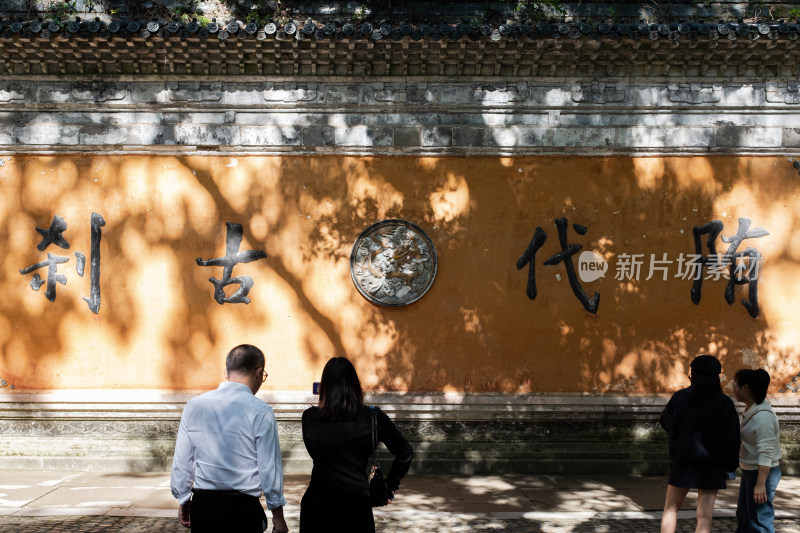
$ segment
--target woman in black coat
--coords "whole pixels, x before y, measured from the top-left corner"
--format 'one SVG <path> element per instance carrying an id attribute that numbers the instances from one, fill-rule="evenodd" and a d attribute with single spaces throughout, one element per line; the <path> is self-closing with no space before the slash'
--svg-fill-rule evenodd
<path id="1" fill-rule="evenodd" d="M 677 513 L 690 489 L 698 489 L 697 520 L 696 533 L 706 533 L 711 531 L 711 523 L 717 491 L 726 488 L 727 473 L 737 469 L 740 443 L 738 415 L 732 400 L 722 392 L 719 377 L 721 370 L 720 362 L 712 355 L 700 355 L 691 362 L 691 387 L 675 392 L 660 417 L 661 426 L 669 433 L 669 448 L 671 463 L 668 486 L 661 526 L 661 533 L 674 533 L 677 521 Z"/>
<path id="2" fill-rule="evenodd" d="M 323 371 L 319 389 L 320 398 L 318 407 L 307 408 L 302 417 L 302 428 L 304 443 L 313 461 L 311 480 L 301 502 L 300 533 L 327 533 L 331 532 L 374 533 L 375 529 L 369 495 L 367 470 L 373 450 L 371 409 L 363 404 L 363 393 L 355 368 L 345 357 L 336 357 L 329 360 Z M 395 457 L 389 472 L 385 478 L 387 502 L 392 500 L 401 480 L 409 469 L 413 454 L 412 448 L 385 413 L 375 407 L 377 418 L 377 440 L 384 443 Z"/>

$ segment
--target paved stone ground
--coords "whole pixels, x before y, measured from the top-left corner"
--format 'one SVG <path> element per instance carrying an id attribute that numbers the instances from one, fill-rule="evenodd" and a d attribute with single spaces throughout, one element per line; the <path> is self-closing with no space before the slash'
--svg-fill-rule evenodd
<path id="1" fill-rule="evenodd" d="M 375 510 L 377 533 L 645 533 L 659 531 L 660 509 L 663 505 L 666 480 L 663 476 L 419 476 L 405 479 L 402 495 L 391 507 Z M 0 533 L 97 533 L 189 533 L 178 523 L 176 503 L 169 490 L 169 473 L 90 473 L 0 470 Z M 779 533 L 800 533 L 800 476 L 785 476 L 776 500 L 779 512 L 783 514 L 777 524 Z M 737 483 L 718 494 L 713 532 L 734 533 L 736 524 L 733 515 L 738 498 Z M 285 477 L 285 493 L 288 502 L 299 502 L 308 484 L 308 475 Z M 693 532 L 696 496 L 692 492 L 679 516 L 679 532 Z M 286 514 L 291 532 L 298 533 L 299 505 L 287 504 Z"/>
<path id="2" fill-rule="evenodd" d="M 462 515 L 446 515 L 441 518 L 431 520 L 427 515 L 424 526 L 410 518 L 398 518 L 376 517 L 377 533 L 437 533 L 496 532 L 501 531 L 513 533 L 639 533 L 659 532 L 659 523 L 655 520 L 626 519 L 550 520 L 476 518 Z M 180 526 L 176 519 L 131 517 L 97 516 L 67 517 L 7 517 L 0 517 L 0 533 L 186 533 L 186 529 Z M 776 530 L 782 533 L 800 533 L 800 524 L 796 519 L 776 520 Z M 735 518 L 715 518 L 713 531 L 724 533 L 735 532 Z M 694 533 L 694 520 L 679 520 L 678 531 L 682 533 Z M 296 532 L 298 528 L 297 518 L 289 518 L 288 523 L 291 531 Z"/>

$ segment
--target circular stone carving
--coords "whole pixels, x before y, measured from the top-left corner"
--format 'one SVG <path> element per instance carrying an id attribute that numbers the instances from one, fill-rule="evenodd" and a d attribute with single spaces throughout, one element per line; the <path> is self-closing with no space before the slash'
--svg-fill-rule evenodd
<path id="1" fill-rule="evenodd" d="M 424 231 L 412 223 L 397 219 L 389 219 L 374 224 L 362 232 L 353 247 L 350 260 L 350 272 L 355 286 L 364 297 L 371 302 L 382 306 L 393 307 L 404 306 L 414 302 L 423 296 L 433 283 L 437 270 L 437 256 L 433 244 Z"/>

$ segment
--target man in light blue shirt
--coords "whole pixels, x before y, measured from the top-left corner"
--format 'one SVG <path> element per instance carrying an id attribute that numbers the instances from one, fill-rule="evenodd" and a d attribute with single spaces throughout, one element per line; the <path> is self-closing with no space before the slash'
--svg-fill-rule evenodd
<path id="1" fill-rule="evenodd" d="M 194 533 L 232 531 L 239 533 L 262 533 L 266 528 L 266 517 L 259 499 L 262 492 L 273 518 L 273 533 L 287 533 L 288 529 L 283 514 L 283 507 L 286 503 L 283 493 L 283 471 L 275 416 L 270 406 L 255 396 L 267 376 L 264 355 L 257 347 L 241 344 L 229 352 L 226 359 L 226 380 L 217 389 L 193 398 L 186 404 L 180 423 L 174 454 L 171 481 L 172 494 L 179 502 L 179 521 Z"/>

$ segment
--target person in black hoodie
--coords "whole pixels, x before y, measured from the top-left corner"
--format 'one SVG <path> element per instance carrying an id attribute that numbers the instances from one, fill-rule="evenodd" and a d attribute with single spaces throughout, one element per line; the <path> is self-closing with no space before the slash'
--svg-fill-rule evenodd
<path id="1" fill-rule="evenodd" d="M 363 404 L 363 392 L 355 369 L 350 361 L 343 357 L 333 357 L 324 367 L 319 388 L 319 406 L 307 408 L 302 417 L 302 430 L 305 446 L 313 461 L 311 480 L 301 502 L 300 533 L 327 533 L 336 532 L 359 533 L 374 533 L 375 529 L 370 497 L 367 469 L 373 450 L 372 418 L 369 407 Z M 408 472 L 413 456 L 412 447 L 384 412 L 375 407 L 377 441 L 383 442 L 395 457 L 390 470 L 385 479 L 386 503 L 392 500 L 402 477 Z"/>
<path id="2" fill-rule="evenodd" d="M 674 533 L 677 525 L 677 513 L 690 489 L 698 489 L 697 518 L 696 533 L 710 533 L 714 505 L 718 489 L 726 488 L 727 473 L 737 469 L 740 444 L 738 415 L 732 400 L 722 392 L 719 376 L 721 369 L 720 361 L 711 355 L 700 355 L 691 362 L 690 387 L 676 391 L 661 414 L 660 423 L 669 435 L 669 450 L 671 461 L 667 493 L 661 524 L 661 533 Z"/>

